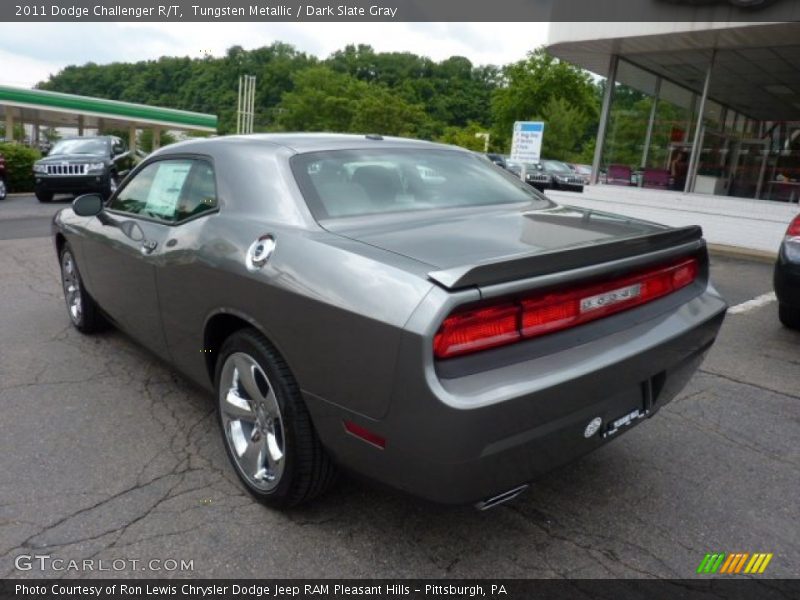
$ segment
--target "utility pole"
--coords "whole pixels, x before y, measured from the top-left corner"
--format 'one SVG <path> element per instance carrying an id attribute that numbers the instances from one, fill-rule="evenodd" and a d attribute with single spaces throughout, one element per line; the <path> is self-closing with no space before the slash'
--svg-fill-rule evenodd
<path id="1" fill-rule="evenodd" d="M 249 75 L 242 75 L 239 79 L 239 84 L 237 104 L 237 134 L 248 134 L 253 132 L 254 112 L 255 90 L 256 77 Z"/>

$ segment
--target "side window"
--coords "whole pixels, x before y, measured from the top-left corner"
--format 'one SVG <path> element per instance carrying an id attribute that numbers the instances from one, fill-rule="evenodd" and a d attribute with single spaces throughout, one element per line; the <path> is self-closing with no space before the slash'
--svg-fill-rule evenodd
<path id="1" fill-rule="evenodd" d="M 161 220 L 171 222 L 175 221 L 178 210 L 178 205 L 191 170 L 196 161 L 181 159 L 183 160 L 166 160 L 154 162 L 142 169 L 118 194 L 109 205 L 109 209 Z"/>
<path id="2" fill-rule="evenodd" d="M 202 160 L 195 160 L 178 202 L 176 220 L 181 221 L 217 208 L 217 198 L 215 178 L 212 164 Z"/>

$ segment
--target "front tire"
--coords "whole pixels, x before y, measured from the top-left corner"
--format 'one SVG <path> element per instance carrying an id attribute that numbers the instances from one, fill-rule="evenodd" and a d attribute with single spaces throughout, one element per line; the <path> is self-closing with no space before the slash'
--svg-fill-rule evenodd
<path id="1" fill-rule="evenodd" d="M 107 324 L 94 300 L 85 289 L 76 264 L 74 256 L 69 244 L 65 244 L 60 257 L 62 284 L 69 317 L 74 327 L 83 333 L 89 334 L 104 329 Z"/>
<path id="2" fill-rule="evenodd" d="M 784 304 L 779 304 L 778 311 L 779 320 L 785 327 L 796 330 L 800 330 L 800 309 L 790 307 Z"/>
<path id="3" fill-rule="evenodd" d="M 38 189 L 35 193 L 37 200 L 42 203 L 50 203 L 53 199 L 53 192 L 38 191 Z"/>
<path id="4" fill-rule="evenodd" d="M 243 329 L 230 336 L 220 350 L 215 373 L 219 421 L 227 454 L 239 478 L 251 494 L 259 501 L 274 508 L 287 508 L 309 501 L 324 492 L 335 480 L 336 468 L 320 442 L 296 382 L 284 360 L 260 333 L 252 329 Z"/>

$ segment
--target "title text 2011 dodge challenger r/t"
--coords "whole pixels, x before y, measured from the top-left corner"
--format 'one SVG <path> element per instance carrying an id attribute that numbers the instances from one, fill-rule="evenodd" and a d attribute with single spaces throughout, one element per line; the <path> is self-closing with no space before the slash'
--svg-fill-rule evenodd
<path id="1" fill-rule="evenodd" d="M 670 228 L 603 213 L 558 205 L 479 156 L 457 148 L 404 139 L 318 134 L 288 134 L 214 138 L 174 144 L 153 154 L 133 171 L 109 200 L 84 195 L 54 218 L 54 233 L 69 316 L 79 330 L 89 333 L 110 321 L 216 396 L 225 446 L 238 475 L 254 496 L 273 506 L 290 506 L 317 496 L 332 482 L 336 467 L 347 468 L 413 494 L 444 503 L 478 502 L 483 508 L 511 498 L 540 474 L 597 448 L 658 411 L 684 386 L 715 339 L 727 306 L 709 282 L 707 250 L 698 227 Z"/>

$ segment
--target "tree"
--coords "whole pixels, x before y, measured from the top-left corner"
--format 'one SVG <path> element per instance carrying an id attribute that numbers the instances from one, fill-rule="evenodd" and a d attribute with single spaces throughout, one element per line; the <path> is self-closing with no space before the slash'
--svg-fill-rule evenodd
<path id="1" fill-rule="evenodd" d="M 491 111 L 493 126 L 493 133 L 497 139 L 509 144 L 514 121 L 529 120 L 543 112 L 552 98 L 560 98 L 567 102 L 578 112 L 583 114 L 586 120 L 596 119 L 599 109 L 596 87 L 588 73 L 547 55 L 542 48 L 528 54 L 526 59 L 505 67 L 502 72 L 502 84 L 493 93 L 491 104 Z M 581 136 L 582 140 L 574 140 L 574 145 L 579 145 L 591 138 L 585 132 Z M 549 132 L 545 131 L 545 141 Z"/>
<path id="2" fill-rule="evenodd" d="M 142 130 L 138 137 L 137 146 L 148 153 L 153 151 L 153 130 L 149 128 Z M 177 140 L 174 135 L 168 131 L 162 131 L 160 134 L 160 147 L 166 146 L 176 142 Z"/>
<path id="3" fill-rule="evenodd" d="M 445 128 L 443 134 L 436 140 L 440 142 L 460 146 L 470 150 L 483 152 L 485 142 L 483 138 L 475 136 L 479 133 L 487 133 L 488 128 L 476 122 L 471 122 L 463 127 L 450 126 Z"/>
<path id="4" fill-rule="evenodd" d="M 346 74 L 337 72 L 326 66 L 315 66 L 296 73 L 293 78 L 294 89 L 284 94 L 279 106 L 278 125 L 286 130 L 297 131 L 331 131 L 348 132 L 355 116 L 359 99 L 367 93 L 368 85 Z"/>
<path id="5" fill-rule="evenodd" d="M 589 118 L 581 108 L 575 106 L 564 98 L 552 96 L 536 115 L 536 119 L 545 122 L 545 127 L 542 142 L 542 156 L 553 159 L 569 161 L 577 160 L 586 142 L 584 135 Z"/>
<path id="6" fill-rule="evenodd" d="M 406 102 L 384 86 L 376 85 L 371 85 L 363 97 L 356 102 L 356 109 L 348 131 L 363 133 L 377 133 L 385 135 L 396 135 L 410 137 L 423 137 L 429 120 L 422 106 Z"/>

